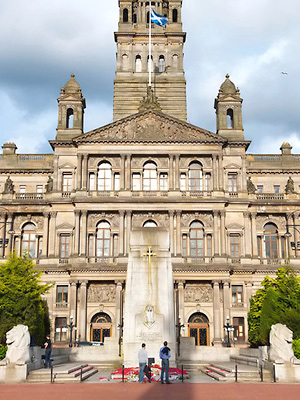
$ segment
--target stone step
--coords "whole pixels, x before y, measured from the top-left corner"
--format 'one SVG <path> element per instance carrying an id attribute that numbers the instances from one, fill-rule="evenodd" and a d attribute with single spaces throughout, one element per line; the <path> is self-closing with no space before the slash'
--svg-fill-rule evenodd
<path id="1" fill-rule="evenodd" d="M 237 363 L 244 364 L 248 365 L 257 366 L 259 365 L 259 361 L 257 358 L 253 357 L 244 356 L 240 355 L 235 355 L 237 356 L 230 356 L 230 360 Z"/>

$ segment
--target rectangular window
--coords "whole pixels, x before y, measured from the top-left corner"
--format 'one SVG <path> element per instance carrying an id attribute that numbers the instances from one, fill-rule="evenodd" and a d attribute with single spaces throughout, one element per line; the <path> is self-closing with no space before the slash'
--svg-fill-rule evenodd
<path id="1" fill-rule="evenodd" d="M 133 173 L 132 175 L 132 179 L 133 191 L 140 191 L 141 189 L 141 177 L 140 173 Z"/>
<path id="2" fill-rule="evenodd" d="M 43 241 L 43 237 L 39 237 L 38 240 L 38 247 L 37 251 L 38 257 L 39 259 L 42 255 L 42 251 Z"/>
<path id="3" fill-rule="evenodd" d="M 90 173 L 89 178 L 89 189 L 90 191 L 94 191 L 95 189 L 95 173 Z"/>
<path id="4" fill-rule="evenodd" d="M 187 235 L 185 234 L 183 235 L 182 236 L 182 253 L 183 257 L 186 257 L 187 255 Z"/>
<path id="5" fill-rule="evenodd" d="M 239 234 L 231 234 L 230 237 L 230 254 L 232 258 L 239 258 L 240 253 L 239 249 L 240 245 L 240 238 Z"/>
<path id="6" fill-rule="evenodd" d="M 229 173 L 228 176 L 228 191 L 231 192 L 237 192 L 237 174 Z"/>
<path id="7" fill-rule="evenodd" d="M 208 234 L 207 237 L 207 256 L 210 257 L 212 256 L 212 235 Z"/>
<path id="8" fill-rule="evenodd" d="M 36 188 L 37 198 L 42 198 L 43 190 L 43 186 L 41 185 L 37 185 Z"/>
<path id="9" fill-rule="evenodd" d="M 244 318 L 242 317 L 234 317 L 233 320 L 234 335 L 234 339 L 239 342 L 243 342 L 245 340 L 244 323 Z"/>
<path id="10" fill-rule="evenodd" d="M 117 257 L 118 255 L 118 236 L 119 235 L 115 234 L 113 236 L 113 257 Z"/>
<path id="11" fill-rule="evenodd" d="M 211 184 L 211 175 L 210 173 L 206 173 L 205 176 L 205 189 L 206 191 L 210 191 L 211 189 L 210 190 Z"/>
<path id="12" fill-rule="evenodd" d="M 114 176 L 114 189 L 115 191 L 119 191 L 120 189 L 120 173 L 115 173 Z"/>
<path id="13" fill-rule="evenodd" d="M 180 176 L 180 189 L 181 191 L 185 191 L 186 189 L 186 175 L 185 173 L 181 173 Z"/>
<path id="14" fill-rule="evenodd" d="M 60 237 L 60 258 L 63 259 L 68 259 L 69 257 L 70 239 L 70 235 L 68 234 L 61 234 Z"/>
<path id="15" fill-rule="evenodd" d="M 232 303 L 235 304 L 239 304 L 243 303 L 243 286 L 241 285 L 232 285 Z"/>
<path id="16" fill-rule="evenodd" d="M 89 235 L 88 238 L 88 251 L 89 257 L 93 257 L 94 255 L 94 237 L 93 235 Z"/>
<path id="17" fill-rule="evenodd" d="M 259 194 L 263 193 L 263 185 L 257 185 L 257 191 Z"/>
<path id="18" fill-rule="evenodd" d="M 163 191 L 167 191 L 168 189 L 168 175 L 165 173 L 161 173 L 160 176 L 160 190 Z"/>
<path id="19" fill-rule="evenodd" d="M 257 246 L 258 254 L 258 258 L 261 258 L 262 252 L 262 243 L 261 236 L 257 236 Z"/>
<path id="20" fill-rule="evenodd" d="M 67 318 L 65 317 L 59 317 L 55 318 L 55 333 L 54 337 L 56 342 L 65 341 L 67 340 L 67 330 L 68 332 L 67 323 Z"/>
<path id="21" fill-rule="evenodd" d="M 62 188 L 63 192 L 68 192 L 72 191 L 72 174 L 70 173 L 64 173 L 63 176 Z"/>
<path id="22" fill-rule="evenodd" d="M 56 298 L 56 303 L 68 303 L 68 286 L 66 285 L 57 285 Z"/>
<path id="23" fill-rule="evenodd" d="M 25 198 L 26 189 L 26 185 L 20 185 L 20 198 Z"/>
<path id="24" fill-rule="evenodd" d="M 274 185 L 274 193 L 276 194 L 280 193 L 280 185 Z"/>
<path id="25" fill-rule="evenodd" d="M 285 237 L 283 236 L 281 236 L 281 258 L 284 259 L 286 258 L 285 243 Z"/>

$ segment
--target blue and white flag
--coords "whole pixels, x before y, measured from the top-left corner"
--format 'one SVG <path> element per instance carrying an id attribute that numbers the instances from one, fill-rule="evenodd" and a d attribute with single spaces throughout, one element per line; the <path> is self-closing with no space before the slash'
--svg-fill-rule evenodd
<path id="1" fill-rule="evenodd" d="M 168 20 L 168 18 L 158 14 L 151 8 L 151 22 L 152 22 L 159 26 L 165 26 L 167 24 Z"/>

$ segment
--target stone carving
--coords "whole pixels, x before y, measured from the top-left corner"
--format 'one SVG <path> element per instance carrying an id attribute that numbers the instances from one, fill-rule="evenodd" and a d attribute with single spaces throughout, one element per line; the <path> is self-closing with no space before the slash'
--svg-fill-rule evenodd
<path id="1" fill-rule="evenodd" d="M 53 179 L 50 175 L 48 178 L 47 184 L 45 186 L 46 193 L 51 193 L 53 190 Z"/>
<path id="2" fill-rule="evenodd" d="M 144 321 L 145 325 L 149 328 L 155 323 L 154 314 L 154 309 L 152 305 L 147 305 L 145 309 L 145 316 Z"/>
<path id="3" fill-rule="evenodd" d="M 14 186 L 13 182 L 9 176 L 8 177 L 4 185 L 4 189 L 3 194 L 13 194 L 14 192 Z"/>
<path id="4" fill-rule="evenodd" d="M 248 194 L 255 194 L 256 190 L 256 188 L 251 179 L 251 177 L 248 177 L 247 184 L 247 188 Z"/>
<path id="5" fill-rule="evenodd" d="M 290 194 L 295 193 L 294 186 L 294 182 L 292 178 L 290 177 L 289 176 L 287 183 L 285 187 L 285 192 L 286 194 Z"/>
<path id="6" fill-rule="evenodd" d="M 101 220 L 106 220 L 110 223 L 111 227 L 115 228 L 119 227 L 119 215 L 115 213 L 93 213 L 95 214 L 90 214 L 88 220 L 88 227 L 91 228 L 95 228 L 97 223 Z"/>
<path id="7" fill-rule="evenodd" d="M 185 288 L 184 295 L 184 301 L 187 302 L 191 302 L 208 303 L 213 301 L 213 291 L 211 286 L 209 285 L 191 285 L 187 284 Z"/>
<path id="8" fill-rule="evenodd" d="M 43 217 L 41 216 L 23 215 L 19 215 L 14 218 L 14 224 L 16 228 L 17 229 L 21 229 L 22 225 L 26 222 L 30 222 L 29 221 L 36 225 L 36 226 L 38 229 L 42 229 L 43 225 Z"/>
<path id="9" fill-rule="evenodd" d="M 165 214 L 155 213 L 142 213 L 138 214 L 134 214 L 132 218 L 132 226 L 135 228 L 139 228 L 143 226 L 144 222 L 150 219 L 155 221 L 158 225 L 160 227 L 164 228 L 168 228 L 169 226 L 169 218 L 168 214 L 164 213 Z"/>
<path id="10" fill-rule="evenodd" d="M 134 141 L 141 142 L 168 142 L 172 141 L 179 142 L 213 142 L 218 143 L 226 140 L 209 131 L 189 125 L 188 123 L 180 122 L 162 115 L 156 111 L 150 111 L 141 115 L 128 117 L 123 122 L 116 122 L 104 128 L 100 128 L 82 135 L 76 142 L 117 142 L 121 141 L 130 142 Z"/>
<path id="11" fill-rule="evenodd" d="M 296 364 L 300 364 L 300 360 L 296 359 L 292 346 L 293 336 L 293 332 L 285 325 L 278 323 L 279 324 L 272 325 L 270 333 L 270 357 L 271 361 L 275 361 L 277 363 L 281 363 L 288 362 Z"/>
<path id="12" fill-rule="evenodd" d="M 205 213 L 184 213 L 181 218 L 182 222 L 182 226 L 187 227 L 195 220 L 199 220 L 204 223 L 205 227 L 212 227 L 213 223 L 213 217 L 211 214 Z"/>
<path id="13" fill-rule="evenodd" d="M 11 330 L 6 333 L 6 343 L 8 347 L 5 358 L 1 362 L 0 360 L 0 365 L 15 364 L 19 365 L 23 365 L 30 361 L 30 354 L 29 350 L 30 342 L 30 335 L 28 330 L 28 326 L 23 325 L 19 324 L 21 325 L 14 326 Z"/>
<path id="14" fill-rule="evenodd" d="M 147 110 L 152 109 L 159 111 L 161 111 L 161 108 L 158 102 L 158 100 L 154 93 L 153 88 L 152 90 L 151 86 L 148 86 L 147 89 L 147 94 L 143 99 L 140 104 L 139 110 L 140 112 L 143 111 Z"/>
<path id="15" fill-rule="evenodd" d="M 109 285 L 91 284 L 88 288 L 88 297 L 87 295 L 88 302 L 92 303 L 107 302 L 115 302 L 116 296 L 116 289 L 115 285 Z"/>

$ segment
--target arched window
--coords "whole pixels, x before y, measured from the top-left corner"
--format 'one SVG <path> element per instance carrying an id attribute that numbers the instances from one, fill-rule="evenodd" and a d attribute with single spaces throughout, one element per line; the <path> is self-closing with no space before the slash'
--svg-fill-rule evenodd
<path id="1" fill-rule="evenodd" d="M 125 72 L 128 69 L 129 65 L 129 58 L 127 54 L 123 54 L 122 57 L 122 67 Z"/>
<path id="2" fill-rule="evenodd" d="M 153 191 L 157 190 L 158 185 L 157 180 L 157 167 L 155 163 L 151 162 L 147 162 L 144 166 L 143 171 L 143 190 L 149 191 Z"/>
<path id="3" fill-rule="evenodd" d="M 67 115 L 66 128 L 68 129 L 72 129 L 73 127 L 74 118 L 73 114 L 73 110 L 72 108 L 68 108 L 67 111 Z"/>
<path id="4" fill-rule="evenodd" d="M 96 257 L 99 258 L 105 258 L 110 256 L 110 241 L 111 233 L 110 224 L 106 221 L 102 221 L 97 224 L 96 231 Z"/>
<path id="5" fill-rule="evenodd" d="M 165 71 L 165 58 L 162 54 L 160 57 L 159 55 L 159 65 L 158 63 L 159 72 L 161 73 Z"/>
<path id="6" fill-rule="evenodd" d="M 103 162 L 99 164 L 98 169 L 98 190 L 101 191 L 107 191 L 111 190 L 112 186 L 112 168 L 109 162 Z"/>
<path id="7" fill-rule="evenodd" d="M 134 24 L 137 23 L 137 14 L 134 13 L 132 17 L 132 21 Z"/>
<path id="8" fill-rule="evenodd" d="M 157 227 L 157 223 L 153 220 L 148 220 L 144 222 L 143 227 L 152 228 L 153 228 Z"/>
<path id="9" fill-rule="evenodd" d="M 172 21 L 175 23 L 179 22 L 178 21 L 178 11 L 177 9 L 173 9 L 172 14 Z"/>
<path id="10" fill-rule="evenodd" d="M 153 71 L 153 57 L 151 54 L 151 60 L 149 63 L 149 55 L 147 58 L 147 70 L 149 73 L 149 68 L 151 68 L 152 73 Z"/>
<path id="11" fill-rule="evenodd" d="M 31 259 L 35 258 L 36 250 L 36 226 L 32 223 L 28 223 L 23 226 L 22 233 L 22 248 L 21 252 L 22 254 L 27 256 Z"/>
<path id="12" fill-rule="evenodd" d="M 265 257 L 269 259 L 277 259 L 278 257 L 278 232 L 277 227 L 275 224 L 271 223 L 267 223 L 264 227 L 264 235 L 265 253 Z"/>
<path id="13" fill-rule="evenodd" d="M 102 312 L 95 315 L 94 316 L 91 321 L 91 341 L 104 343 L 105 337 L 110 337 L 111 335 L 112 323 L 111 319 L 109 315 L 103 312 Z"/>
<path id="14" fill-rule="evenodd" d="M 172 58 L 173 62 L 173 67 L 174 69 L 178 69 L 178 62 L 179 58 L 177 54 L 174 54 Z"/>
<path id="15" fill-rule="evenodd" d="M 198 221 L 195 221 L 191 223 L 190 228 L 190 253 L 191 257 L 203 257 L 204 255 L 204 227 L 202 223 Z"/>
<path id="16" fill-rule="evenodd" d="M 189 166 L 189 190 L 203 190 L 203 176 L 202 165 L 198 162 L 192 162 Z"/>
<path id="17" fill-rule="evenodd" d="M 142 72 L 142 60 L 140 55 L 137 55 L 135 61 L 135 72 Z"/>
<path id="18" fill-rule="evenodd" d="M 227 112 L 227 128 L 232 129 L 234 128 L 233 114 L 233 110 L 232 109 L 228 109 Z"/>
<path id="19" fill-rule="evenodd" d="M 195 313 L 188 319 L 189 335 L 190 337 L 194 337 L 196 346 L 209 346 L 209 321 L 207 317 L 202 313 Z"/>
<path id="20" fill-rule="evenodd" d="M 123 10 L 123 22 L 126 23 L 128 22 L 128 9 L 126 8 L 124 9 Z"/>

